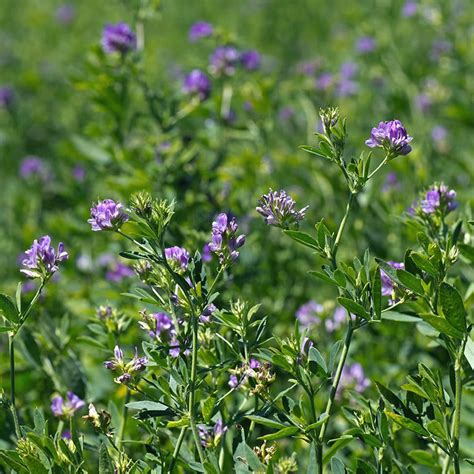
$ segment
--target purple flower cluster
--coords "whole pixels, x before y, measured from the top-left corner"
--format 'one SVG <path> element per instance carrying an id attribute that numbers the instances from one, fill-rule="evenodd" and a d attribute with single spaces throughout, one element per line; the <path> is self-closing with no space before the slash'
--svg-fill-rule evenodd
<path id="1" fill-rule="evenodd" d="M 117 261 L 108 269 L 105 276 L 108 281 L 118 283 L 127 278 L 134 276 L 135 274 L 132 268 L 125 264 L 119 261 Z"/>
<path id="2" fill-rule="evenodd" d="M 187 269 L 189 261 L 189 255 L 188 251 L 184 248 L 176 246 L 165 248 L 165 255 L 166 259 L 173 270 L 177 272 L 183 272 Z"/>
<path id="3" fill-rule="evenodd" d="M 69 24 L 74 20 L 75 16 L 75 9 L 73 5 L 69 4 L 64 4 L 60 6 L 56 10 L 55 14 L 56 20 L 60 23 L 64 25 L 68 25 Z"/>
<path id="4" fill-rule="evenodd" d="M 71 417 L 74 413 L 80 409 L 85 406 L 85 402 L 76 395 L 68 390 L 66 399 L 60 396 L 55 397 L 52 399 L 51 408 L 53 415 L 57 417 L 63 417 L 67 418 Z"/>
<path id="5" fill-rule="evenodd" d="M 204 21 L 200 21 L 193 24 L 190 28 L 188 34 L 188 38 L 190 42 L 195 42 L 203 38 L 212 36 L 214 29 L 213 25 Z"/>
<path id="6" fill-rule="evenodd" d="M 182 89 L 184 93 L 192 95 L 197 95 L 200 100 L 204 100 L 208 98 L 211 91 L 211 83 L 208 77 L 204 72 L 199 69 L 194 69 L 188 74 L 184 78 Z"/>
<path id="7" fill-rule="evenodd" d="M 438 209 L 446 214 L 454 210 L 458 207 L 458 202 L 455 201 L 456 197 L 456 193 L 454 190 L 450 190 L 446 185 L 442 184 L 438 185 L 433 185 L 427 192 L 423 200 L 421 200 L 420 205 L 421 211 L 425 214 L 434 214 Z"/>
<path id="8" fill-rule="evenodd" d="M 256 208 L 257 212 L 263 216 L 267 224 L 286 229 L 293 227 L 297 227 L 300 221 L 304 220 L 305 213 L 309 206 L 304 207 L 300 210 L 295 209 L 296 202 L 283 190 L 277 191 L 270 189 L 269 192 L 261 197 Z"/>
<path id="9" fill-rule="evenodd" d="M 366 140 L 366 145 L 372 148 L 379 147 L 384 149 L 388 155 L 392 158 L 399 155 L 406 155 L 411 152 L 412 148 L 409 144 L 413 138 L 407 134 L 406 130 L 402 123 L 398 120 L 392 120 L 394 121 L 380 122 L 378 127 L 372 128 L 370 139 Z"/>
<path id="10" fill-rule="evenodd" d="M 129 25 L 123 22 L 120 22 L 116 24 L 109 24 L 104 27 L 102 35 L 102 47 L 105 53 L 109 54 L 117 52 L 124 54 L 132 50 L 136 49 L 136 35 L 131 29 Z"/>
<path id="11" fill-rule="evenodd" d="M 417 11 L 418 6 L 416 1 L 412 0 L 407 0 L 403 6 L 402 9 L 402 15 L 407 18 L 415 15 Z"/>
<path id="12" fill-rule="evenodd" d="M 137 349 L 136 348 L 134 356 L 127 364 L 124 360 L 124 356 L 122 350 L 117 344 L 114 349 L 114 357 L 110 360 L 104 362 L 104 366 L 109 370 L 120 373 L 120 375 L 114 379 L 115 382 L 121 384 L 128 384 L 132 382 L 136 382 L 140 372 L 145 370 L 148 361 L 148 357 L 138 357 Z"/>
<path id="13" fill-rule="evenodd" d="M 311 300 L 299 307 L 295 315 L 303 328 L 309 328 L 320 323 L 320 318 L 318 317 L 323 311 L 323 306 L 315 301 Z"/>
<path id="14" fill-rule="evenodd" d="M 376 43 L 374 38 L 369 36 L 363 36 L 358 39 L 356 44 L 356 48 L 358 52 L 364 54 L 372 52 L 375 50 Z"/>
<path id="15" fill-rule="evenodd" d="M 328 89 L 332 86 L 334 81 L 334 75 L 328 72 L 323 72 L 325 73 L 320 74 L 316 80 L 315 84 L 317 89 L 323 90 L 327 90 Z"/>
<path id="16" fill-rule="evenodd" d="M 0 108 L 6 108 L 10 107 L 13 103 L 14 99 L 14 92 L 12 88 L 8 86 L 1 86 L 0 89 Z"/>
<path id="17" fill-rule="evenodd" d="M 212 315 L 217 311 L 217 307 L 213 304 L 212 303 L 208 305 L 207 305 L 202 312 L 202 313 L 199 318 L 200 322 L 207 324 L 210 323 Z"/>
<path id="18" fill-rule="evenodd" d="M 113 230 L 117 230 L 122 226 L 124 222 L 128 221 L 129 217 L 124 211 L 122 204 L 111 199 L 106 199 L 99 202 L 91 208 L 91 218 L 87 221 L 92 227 L 92 231 Z"/>
<path id="19" fill-rule="evenodd" d="M 337 306 L 333 314 L 332 318 L 327 318 L 325 321 L 325 327 L 328 333 L 332 333 L 338 329 L 343 325 L 346 320 L 346 316 L 347 310 L 341 306 Z M 350 318 L 355 319 L 355 317 L 352 313 Z"/>
<path id="20" fill-rule="evenodd" d="M 248 50 L 240 53 L 235 47 L 228 45 L 218 46 L 213 52 L 210 57 L 210 71 L 216 75 L 224 75 L 231 76 L 235 74 L 238 65 L 249 71 L 254 71 L 260 68 L 261 62 L 261 56 L 259 52 L 255 50 Z"/>
<path id="21" fill-rule="evenodd" d="M 245 382 L 248 377 L 256 378 L 256 371 L 262 367 L 261 363 L 255 358 L 250 358 L 248 365 L 243 365 L 240 370 L 235 370 L 236 373 L 230 374 L 228 385 L 233 389 L 237 388 Z M 236 375 L 239 374 L 240 378 Z"/>
<path id="22" fill-rule="evenodd" d="M 238 258 L 239 254 L 238 249 L 244 245 L 245 241 L 245 235 L 236 236 L 238 225 L 235 218 L 229 219 L 226 213 L 220 213 L 212 224 L 212 234 L 211 241 L 209 244 L 209 249 L 218 256 L 221 265 L 228 264 Z"/>
<path id="23" fill-rule="evenodd" d="M 25 257 L 22 262 L 23 267 L 20 271 L 30 278 L 42 278 L 49 277 L 59 269 L 59 263 L 68 258 L 68 254 L 64 249 L 64 245 L 61 241 L 58 246 L 56 251 L 51 244 L 51 238 L 46 235 L 37 240 L 35 239 L 30 249 L 26 250 Z"/>
<path id="24" fill-rule="evenodd" d="M 219 446 L 223 435 L 227 432 L 227 427 L 223 425 L 223 421 L 220 417 L 216 422 L 211 431 L 203 425 L 198 425 L 199 435 L 200 441 L 202 446 L 206 448 L 214 448 Z"/>
<path id="25" fill-rule="evenodd" d="M 356 93 L 358 89 L 358 84 L 354 81 L 354 77 L 357 72 L 357 64 L 350 62 L 346 62 L 341 65 L 340 72 L 340 77 L 336 92 L 339 97 L 344 97 L 352 95 Z"/>
<path id="26" fill-rule="evenodd" d="M 340 383 L 338 387 L 337 394 L 339 397 L 342 395 L 342 391 L 346 388 L 352 388 L 361 394 L 370 384 L 370 380 L 366 377 L 363 369 L 360 363 L 354 363 L 344 367 L 341 376 Z"/>
<path id="27" fill-rule="evenodd" d="M 19 173 L 21 177 L 25 179 L 35 177 L 39 179 L 44 182 L 48 180 L 50 176 L 48 169 L 44 161 L 40 157 L 30 155 L 25 157 L 22 161 L 20 165 Z"/>

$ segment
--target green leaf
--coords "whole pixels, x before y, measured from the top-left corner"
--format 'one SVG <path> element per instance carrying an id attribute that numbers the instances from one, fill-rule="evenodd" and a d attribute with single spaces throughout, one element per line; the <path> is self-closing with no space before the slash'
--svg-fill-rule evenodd
<path id="1" fill-rule="evenodd" d="M 400 322 L 405 322 L 410 323 L 423 321 L 420 318 L 406 314 L 395 311 L 388 310 L 390 311 L 386 311 L 382 312 L 382 319 Z"/>
<path id="2" fill-rule="evenodd" d="M 396 423 L 401 426 L 410 430 L 422 436 L 428 436 L 428 432 L 418 423 L 410 419 L 392 412 L 385 410 L 385 412 L 389 418 L 390 418 Z"/>
<path id="3" fill-rule="evenodd" d="M 0 293 L 0 311 L 5 318 L 10 321 L 14 323 L 18 323 L 19 319 L 17 310 L 13 302 L 9 296 Z"/>
<path id="4" fill-rule="evenodd" d="M 11 328 L 7 327 L 0 327 L 0 333 L 7 332 L 11 330 Z"/>
<path id="5" fill-rule="evenodd" d="M 412 291 L 417 294 L 422 295 L 424 294 L 424 290 L 420 279 L 414 275 L 413 275 L 405 270 L 399 269 L 396 271 L 398 279 L 404 287 Z"/>
<path id="6" fill-rule="evenodd" d="M 379 320 L 381 319 L 382 305 L 381 282 L 380 268 L 378 265 L 373 275 L 372 284 L 372 295 L 373 309 L 377 319 Z"/>
<path id="7" fill-rule="evenodd" d="M 206 423 L 209 423 L 210 419 L 211 419 L 214 408 L 216 402 L 216 398 L 213 396 L 209 396 L 202 404 L 202 414 L 204 419 Z"/>
<path id="8" fill-rule="evenodd" d="M 433 276 L 437 275 L 437 271 L 435 267 L 427 257 L 421 254 L 416 252 L 411 252 L 410 257 L 419 269 L 428 273 Z"/>
<path id="9" fill-rule="evenodd" d="M 440 287 L 440 291 L 439 295 L 441 308 L 446 319 L 453 327 L 462 332 L 466 332 L 466 313 L 461 295 L 459 293 L 456 289 L 447 283 L 443 282 Z"/>
<path id="10" fill-rule="evenodd" d="M 313 430 L 321 426 L 325 421 L 328 417 L 328 415 L 324 413 L 323 413 L 318 421 L 307 426 L 305 429 L 306 432 Z"/>
<path id="11" fill-rule="evenodd" d="M 274 440 L 282 438 L 291 436 L 299 432 L 299 428 L 294 426 L 290 426 L 282 429 L 277 432 L 259 437 L 258 439 L 263 440 Z"/>
<path id="12" fill-rule="evenodd" d="M 346 470 L 344 464 L 339 458 L 335 457 L 334 456 L 331 460 L 331 472 L 334 474 L 345 474 Z"/>
<path id="13" fill-rule="evenodd" d="M 249 415 L 244 417 L 260 425 L 266 426 L 272 428 L 279 429 L 283 429 L 287 427 L 289 427 L 288 426 L 280 422 L 267 418 L 261 416 L 253 415 Z"/>
<path id="14" fill-rule="evenodd" d="M 441 423 L 437 420 L 432 420 L 425 425 L 425 426 L 428 431 L 436 437 L 439 438 L 443 439 L 445 441 L 449 440 L 448 439 L 447 433 Z"/>
<path id="15" fill-rule="evenodd" d="M 426 322 L 439 332 L 455 338 L 462 339 L 463 337 L 463 333 L 451 325 L 445 318 L 435 315 L 431 313 L 419 313 L 419 316 Z"/>
<path id="16" fill-rule="evenodd" d="M 309 271 L 308 273 L 312 276 L 316 278 L 324 281 L 327 283 L 337 286 L 339 286 L 337 282 L 325 273 L 324 272 L 314 271 Z"/>
<path id="17" fill-rule="evenodd" d="M 114 470 L 106 445 L 102 442 L 100 446 L 99 453 L 99 474 L 113 474 Z"/>
<path id="18" fill-rule="evenodd" d="M 313 249 L 319 251 L 320 249 L 318 242 L 312 237 L 308 234 L 300 231 L 288 230 L 284 230 L 284 233 L 294 240 L 301 244 L 305 246 Z"/>
<path id="19" fill-rule="evenodd" d="M 435 467 L 437 465 L 436 461 L 433 457 L 432 454 L 425 451 L 419 450 L 413 450 L 408 453 L 408 454 L 416 463 L 427 466 L 431 467 Z"/>
<path id="20" fill-rule="evenodd" d="M 365 309 L 365 308 L 358 303 L 348 298 L 344 297 L 338 297 L 337 300 L 339 303 L 351 313 L 363 318 L 363 319 L 370 320 L 370 316 L 369 314 Z"/>
<path id="21" fill-rule="evenodd" d="M 251 472 L 241 470 L 241 468 L 247 466 L 255 472 L 265 472 L 265 467 L 260 461 L 258 457 L 252 449 L 243 441 L 237 446 L 235 453 L 234 452 L 235 470 L 237 472 Z"/>
<path id="22" fill-rule="evenodd" d="M 97 145 L 91 141 L 87 140 L 80 136 L 76 135 L 72 137 L 72 141 L 77 150 L 84 156 L 97 163 L 103 164 L 108 162 L 112 159 L 109 154 Z"/>
<path id="23" fill-rule="evenodd" d="M 169 408 L 162 404 L 162 403 L 150 401 L 139 401 L 137 402 L 130 402 L 126 404 L 126 407 L 130 409 L 141 410 L 152 410 L 156 411 L 163 410 Z"/>
<path id="24" fill-rule="evenodd" d="M 474 369 L 474 343 L 470 337 L 468 337 L 466 343 L 464 353 L 464 355 L 472 369 Z"/>
<path id="25" fill-rule="evenodd" d="M 324 374 L 327 374 L 327 366 L 325 361 L 323 357 L 319 351 L 313 346 L 309 349 L 309 361 L 315 362 L 319 367 L 323 370 Z"/>
<path id="26" fill-rule="evenodd" d="M 324 454 L 323 460 L 323 464 L 327 464 L 336 453 L 338 451 L 343 448 L 351 442 L 354 438 L 351 436 L 343 436 L 335 441 L 331 446 L 331 447 L 326 450 Z"/>
<path id="27" fill-rule="evenodd" d="M 313 474 L 318 471 L 317 470 L 318 466 L 317 462 L 316 449 L 314 442 L 311 445 L 308 464 L 306 474 Z"/>

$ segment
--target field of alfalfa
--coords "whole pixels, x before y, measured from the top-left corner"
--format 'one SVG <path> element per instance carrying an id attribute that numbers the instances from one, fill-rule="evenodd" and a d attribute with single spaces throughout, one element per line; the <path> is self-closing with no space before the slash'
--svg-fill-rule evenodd
<path id="1" fill-rule="evenodd" d="M 359 2 L 300 0 L 185 1 L 181 0 L 37 1 L 4 0 L 0 19 L 0 473 L 234 473 L 439 474 L 474 472 L 474 257 L 473 182 L 474 8 L 470 0 L 364 0 Z"/>

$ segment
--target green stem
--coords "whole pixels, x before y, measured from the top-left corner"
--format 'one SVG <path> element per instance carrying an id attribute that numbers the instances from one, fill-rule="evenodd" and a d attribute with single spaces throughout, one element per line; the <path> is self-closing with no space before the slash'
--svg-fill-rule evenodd
<path id="1" fill-rule="evenodd" d="M 346 334 L 344 344 L 338 363 L 332 384 L 329 398 L 323 415 L 325 418 L 320 430 L 318 438 L 317 451 L 318 468 L 320 473 L 322 473 L 323 465 L 323 444 L 325 432 L 332 409 L 342 373 L 349 350 L 353 333 L 353 329 L 352 322 L 349 314 L 349 320 Z"/>
<path id="2" fill-rule="evenodd" d="M 373 172 L 368 175 L 367 181 L 371 179 L 388 161 L 390 157 L 388 154 L 379 165 L 375 168 Z"/>
<path id="3" fill-rule="evenodd" d="M 120 427 L 117 438 L 117 445 L 120 450 L 122 443 L 125 431 L 128 413 L 128 409 L 127 404 L 129 403 L 130 399 L 130 389 L 127 387 L 126 397 L 125 398 L 122 411 L 122 417 Z"/>
<path id="4" fill-rule="evenodd" d="M 331 252 L 331 258 L 334 269 L 337 267 L 336 258 L 338 249 L 347 220 L 352 206 L 355 198 L 355 194 L 351 192 L 346 207 L 345 213 L 340 223 L 338 230 Z"/>
<path id="5" fill-rule="evenodd" d="M 216 284 L 224 271 L 226 267 L 224 264 L 222 267 L 221 265 L 216 276 L 210 288 L 209 289 L 208 294 L 209 296 L 213 294 L 212 293 L 216 285 Z"/>
<path id="6" fill-rule="evenodd" d="M 170 474 L 172 474 L 176 461 L 179 455 L 180 449 L 184 439 L 187 429 L 187 427 L 182 427 L 175 447 L 169 467 L 169 470 Z"/>
<path id="7" fill-rule="evenodd" d="M 204 465 L 205 457 L 201 444 L 197 427 L 195 421 L 194 407 L 195 403 L 195 392 L 197 369 L 198 338 L 198 321 L 195 315 L 193 315 L 192 328 L 192 359 L 191 363 L 190 386 L 189 401 L 188 405 L 189 413 L 190 425 L 198 454 L 202 465 Z"/>
<path id="8" fill-rule="evenodd" d="M 462 397 L 462 373 L 461 375 L 462 366 L 461 362 L 463 357 L 464 349 L 467 339 L 464 339 L 459 352 L 456 357 L 454 369 L 455 373 L 455 402 L 452 426 L 451 439 L 452 437 L 453 461 L 455 474 L 460 474 L 459 455 L 460 424 L 461 415 Z"/>
<path id="9" fill-rule="evenodd" d="M 34 306 L 39 298 L 48 278 L 44 279 L 42 279 L 40 285 L 37 290 L 36 293 L 30 302 L 27 308 L 24 313 L 21 314 L 20 319 L 19 325 L 15 328 L 14 336 L 18 333 L 26 321 Z"/>
<path id="10" fill-rule="evenodd" d="M 9 333 L 9 348 L 10 370 L 10 407 L 14 423 L 16 436 L 19 440 L 21 438 L 21 434 L 16 406 L 15 391 L 15 364 L 14 335 L 11 333 Z"/>

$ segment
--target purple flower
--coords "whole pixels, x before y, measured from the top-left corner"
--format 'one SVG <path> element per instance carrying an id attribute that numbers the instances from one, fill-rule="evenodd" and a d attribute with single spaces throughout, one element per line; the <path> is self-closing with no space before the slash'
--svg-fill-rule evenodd
<path id="1" fill-rule="evenodd" d="M 51 404 L 51 409 L 54 416 L 59 417 L 71 417 L 74 413 L 80 409 L 85 406 L 85 402 L 72 392 L 68 391 L 66 399 L 63 399 L 63 397 L 59 396 L 53 398 Z"/>
<path id="2" fill-rule="evenodd" d="M 201 445 L 206 448 L 210 448 L 217 447 L 219 444 L 223 435 L 224 435 L 228 428 L 224 426 L 221 417 L 216 422 L 214 426 L 211 431 L 207 429 L 204 425 L 199 425 L 198 429 L 199 431 L 199 436 L 201 441 Z"/>
<path id="3" fill-rule="evenodd" d="M 352 388 L 361 394 L 370 384 L 370 380 L 366 378 L 362 367 L 360 363 L 355 363 L 344 367 L 341 376 L 340 383 L 337 390 L 337 396 L 341 398 L 342 392 L 346 388 Z"/>
<path id="4" fill-rule="evenodd" d="M 203 246 L 202 253 L 202 261 L 205 262 L 210 262 L 212 259 L 212 253 L 209 247 L 209 244 L 207 243 Z"/>
<path id="5" fill-rule="evenodd" d="M 281 121 L 286 122 L 290 120 L 294 115 L 294 111 L 291 107 L 287 106 L 282 108 L 281 108 L 279 112 L 279 117 Z"/>
<path id="6" fill-rule="evenodd" d="M 323 306 L 315 301 L 311 300 L 299 307 L 296 313 L 296 317 L 300 323 L 304 328 L 309 328 L 314 325 L 319 324 L 320 319 L 317 315 L 321 314 L 323 311 Z"/>
<path id="7" fill-rule="evenodd" d="M 8 86 L 1 86 L 0 89 L 0 108 L 6 108 L 10 107 L 13 103 L 14 99 L 14 92 L 12 88 Z"/>
<path id="8" fill-rule="evenodd" d="M 420 203 L 420 208 L 423 214 L 434 214 L 438 209 L 446 214 L 454 210 L 458 207 L 458 202 L 455 201 L 456 197 L 456 193 L 454 190 L 450 190 L 446 185 L 442 184 L 438 185 L 433 185 L 431 189 L 428 190 L 424 198 Z"/>
<path id="9" fill-rule="evenodd" d="M 337 86 L 336 93 L 338 97 L 345 97 L 353 95 L 357 93 L 359 87 L 357 83 L 351 80 L 341 79 Z"/>
<path id="10" fill-rule="evenodd" d="M 136 49 L 136 36 L 128 24 L 121 22 L 116 24 L 109 24 L 104 27 L 102 35 L 102 47 L 105 53 L 109 54 L 117 52 L 124 54 L 132 50 Z"/>
<path id="11" fill-rule="evenodd" d="M 237 49 L 232 46 L 218 46 L 210 56 L 210 68 L 211 72 L 217 75 L 221 75 L 222 74 L 230 76 L 234 74 L 238 63 L 240 59 L 240 55 Z"/>
<path id="12" fill-rule="evenodd" d="M 316 60 L 312 60 L 314 61 L 305 61 L 298 64 L 297 68 L 298 72 L 304 75 L 309 76 L 314 76 L 318 67 L 320 66 L 320 61 Z"/>
<path id="13" fill-rule="evenodd" d="M 270 225 L 287 229 L 291 227 L 297 227 L 301 221 L 305 218 L 305 213 L 309 206 L 304 207 L 300 210 L 295 209 L 296 202 L 283 190 L 277 191 L 270 189 L 268 193 L 263 195 L 258 202 L 258 206 L 256 208 L 257 212 L 265 218 L 265 222 Z"/>
<path id="14" fill-rule="evenodd" d="M 260 68 L 261 60 L 261 56 L 259 52 L 254 50 L 243 51 L 240 57 L 240 61 L 243 67 L 247 70 L 252 71 L 256 70 Z"/>
<path id="15" fill-rule="evenodd" d="M 190 42 L 195 42 L 202 38 L 208 37 L 212 35 L 214 31 L 212 24 L 202 21 L 200 21 L 193 24 L 190 28 L 188 34 L 188 38 Z"/>
<path id="16" fill-rule="evenodd" d="M 261 367 L 261 363 L 256 359 L 254 358 L 250 358 L 249 363 L 249 368 L 253 370 L 257 369 Z"/>
<path id="17" fill-rule="evenodd" d="M 375 39 L 369 36 L 365 36 L 358 39 L 356 44 L 356 48 L 359 53 L 363 53 L 363 54 L 372 52 L 375 48 Z"/>
<path id="18" fill-rule="evenodd" d="M 212 314 L 217 311 L 217 307 L 213 304 L 211 303 L 205 307 L 202 313 L 199 318 L 200 322 L 205 323 L 210 323 Z"/>
<path id="19" fill-rule="evenodd" d="M 165 255 L 168 262 L 174 271 L 181 272 L 186 270 L 188 266 L 189 260 L 189 254 L 186 249 L 177 246 L 173 246 L 165 249 Z"/>
<path id="20" fill-rule="evenodd" d="M 430 109 L 432 105 L 432 101 L 430 97 L 426 94 L 425 93 L 421 93 L 421 94 L 416 95 L 414 99 L 416 108 L 422 112 L 426 112 Z"/>
<path id="21" fill-rule="evenodd" d="M 316 87 L 317 89 L 326 90 L 330 87 L 332 86 L 333 82 L 334 79 L 332 74 L 328 72 L 325 72 L 320 75 L 316 80 Z"/>
<path id="22" fill-rule="evenodd" d="M 341 78 L 348 80 L 352 79 L 355 74 L 357 73 L 358 67 L 356 63 L 349 61 L 344 63 L 343 63 L 340 68 L 340 72 Z"/>
<path id="23" fill-rule="evenodd" d="M 106 273 L 105 277 L 109 281 L 118 283 L 122 281 L 123 279 L 134 276 L 135 274 L 132 268 L 125 264 L 119 261 L 117 261 Z"/>
<path id="24" fill-rule="evenodd" d="M 78 165 L 74 167 L 72 171 L 72 175 L 75 181 L 79 183 L 83 183 L 85 180 L 86 175 L 86 171 L 84 167 L 82 166 Z"/>
<path id="25" fill-rule="evenodd" d="M 330 333 L 335 331 L 341 327 L 346 320 L 346 309 L 341 306 L 337 306 L 335 310 L 332 318 L 325 319 L 325 324 L 326 330 Z"/>
<path id="26" fill-rule="evenodd" d="M 64 25 L 68 25 L 69 24 L 74 20 L 75 14 L 75 9 L 73 5 L 69 4 L 63 4 L 57 8 L 55 15 L 58 22 Z"/>
<path id="27" fill-rule="evenodd" d="M 176 333 L 174 327 L 173 322 L 169 315 L 163 312 L 147 314 L 146 309 L 141 312 L 143 320 L 138 323 L 141 328 L 148 332 L 149 336 L 162 342 L 165 342 L 175 337 Z"/>
<path id="28" fill-rule="evenodd" d="M 37 240 L 34 241 L 30 249 L 26 250 L 25 257 L 21 264 L 26 268 L 21 269 L 20 271 L 30 278 L 41 278 L 49 277 L 59 269 L 59 263 L 67 259 L 69 254 L 64 249 L 64 245 L 62 242 L 57 246 L 57 252 L 51 244 L 51 238 L 46 235 Z"/>
<path id="29" fill-rule="evenodd" d="M 432 129 L 431 134 L 433 141 L 437 142 L 437 143 L 445 141 L 448 133 L 446 128 L 442 126 L 438 125 Z"/>
<path id="30" fill-rule="evenodd" d="M 91 208 L 91 217 L 87 222 L 91 224 L 93 231 L 112 230 L 117 230 L 122 226 L 124 222 L 128 221 L 129 217 L 124 211 L 122 204 L 111 199 L 106 199 L 99 202 Z"/>
<path id="31" fill-rule="evenodd" d="M 207 75 L 202 71 L 198 69 L 193 69 L 189 74 L 185 76 L 182 89 L 184 93 L 191 94 L 195 94 L 201 99 L 199 100 L 204 100 L 208 98 L 211 90 L 211 83 Z"/>
<path id="32" fill-rule="evenodd" d="M 226 265 L 237 259 L 239 255 L 238 249 L 242 247 L 245 243 L 245 235 L 236 236 L 238 225 L 235 218 L 229 219 L 225 213 L 220 213 L 212 224 L 212 231 L 211 242 L 209 242 L 209 249 L 218 256 L 221 265 Z"/>
<path id="33" fill-rule="evenodd" d="M 229 387 L 233 388 L 237 388 L 240 384 L 238 379 L 236 375 L 235 374 L 231 374 L 229 378 L 229 379 L 228 383 Z"/>
<path id="34" fill-rule="evenodd" d="M 122 384 L 137 383 L 140 373 L 145 370 L 148 363 L 148 357 L 138 357 L 138 352 L 136 348 L 135 349 L 134 357 L 126 364 L 122 350 L 117 344 L 114 349 L 114 357 L 110 360 L 103 362 L 106 369 L 119 373 L 119 376 L 113 380 L 117 383 Z"/>
<path id="35" fill-rule="evenodd" d="M 380 272 L 382 288 L 382 295 L 387 296 L 391 296 L 394 300 L 393 296 L 396 285 L 385 271 L 381 269 Z M 405 267 L 404 263 L 402 262 L 388 261 L 387 263 L 396 270 L 399 269 L 404 269 Z"/>
<path id="36" fill-rule="evenodd" d="M 19 173 L 21 177 L 26 179 L 33 177 L 37 177 L 43 182 L 47 181 L 49 177 L 49 173 L 45 163 L 42 159 L 36 156 L 31 155 L 24 158 L 21 163 Z"/>
<path id="37" fill-rule="evenodd" d="M 378 127 L 372 128 L 370 139 L 366 140 L 366 145 L 372 148 L 379 147 L 384 149 L 388 155 L 392 158 L 399 155 L 406 155 L 411 152 L 412 148 L 409 144 L 413 138 L 407 134 L 406 130 L 402 123 L 398 120 L 392 120 L 394 121 L 380 122 Z"/>
<path id="38" fill-rule="evenodd" d="M 403 6 L 402 9 L 402 15 L 405 17 L 411 17 L 415 15 L 417 11 L 417 2 L 413 0 L 407 0 Z"/>
<path id="39" fill-rule="evenodd" d="M 389 172 L 386 177 L 382 190 L 383 192 L 387 192 L 391 190 L 392 189 L 396 189 L 400 187 L 400 186 L 396 173 L 392 172 Z"/>

